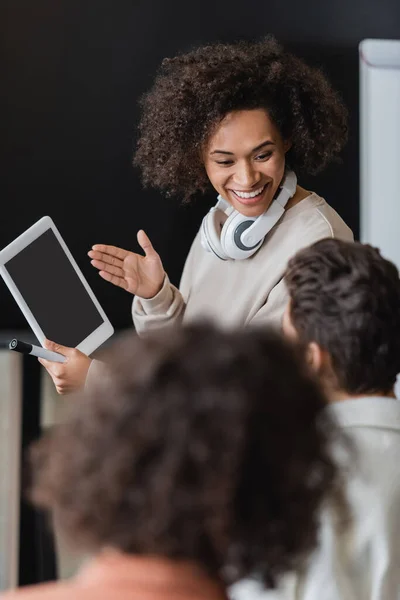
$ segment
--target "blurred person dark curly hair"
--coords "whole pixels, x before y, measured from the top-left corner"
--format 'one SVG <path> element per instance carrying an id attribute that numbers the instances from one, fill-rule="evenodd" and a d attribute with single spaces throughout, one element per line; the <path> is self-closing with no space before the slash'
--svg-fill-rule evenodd
<path id="1" fill-rule="evenodd" d="M 141 168 L 144 184 L 159 188 L 170 194 L 179 194 L 186 200 L 199 191 L 205 192 L 209 184 L 202 160 L 202 153 L 211 134 L 227 114 L 234 111 L 264 108 L 277 127 L 283 139 L 291 141 L 291 148 L 287 154 L 287 162 L 295 172 L 313 174 L 319 172 L 331 161 L 336 159 L 347 139 L 347 111 L 339 97 L 319 70 L 311 67 L 282 48 L 271 36 L 255 43 L 242 41 L 235 44 L 217 44 L 205 46 L 173 58 L 165 58 L 152 88 L 142 100 L 143 113 L 139 127 L 140 133 L 134 163 Z"/>
<path id="2" fill-rule="evenodd" d="M 129 553 L 192 561 L 221 582 L 230 583 L 252 572 L 258 572 L 267 584 L 273 584 L 281 573 L 298 565 L 316 542 L 318 508 L 337 482 L 337 469 L 330 452 L 336 430 L 324 410 L 325 399 L 290 346 L 270 331 L 221 332 L 205 323 L 174 331 L 164 330 L 140 339 L 131 334 L 119 340 L 108 352 L 107 369 L 87 392 L 73 404 L 71 417 L 47 434 L 34 449 L 32 457 L 36 475 L 32 495 L 37 504 L 54 510 L 58 523 L 74 542 L 90 552 L 108 546 Z"/>
<path id="3" fill-rule="evenodd" d="M 337 387 L 351 394 L 388 393 L 392 391 L 400 368 L 400 285 L 399 272 L 393 263 L 383 258 L 378 249 L 368 245 L 346 242 L 336 239 L 324 239 L 299 252 L 289 261 L 285 278 L 290 298 L 290 319 L 303 345 L 315 342 L 329 353 Z"/>

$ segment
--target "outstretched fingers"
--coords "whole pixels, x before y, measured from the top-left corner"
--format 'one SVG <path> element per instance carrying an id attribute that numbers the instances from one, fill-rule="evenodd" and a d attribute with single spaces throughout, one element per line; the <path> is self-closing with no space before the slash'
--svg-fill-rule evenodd
<path id="1" fill-rule="evenodd" d="M 118 277 L 124 277 L 124 271 L 121 263 L 121 266 L 112 266 L 112 264 L 109 264 L 100 260 L 96 260 L 92 259 L 91 262 L 92 266 L 99 270 L 100 271 L 104 271 L 109 273 Z"/>
<path id="2" fill-rule="evenodd" d="M 116 261 L 117 260 L 123 262 L 128 255 L 129 251 L 113 246 L 107 245 L 97 244 L 92 246 L 92 249 L 88 253 L 89 257 L 103 260 L 109 262 L 112 260 Z"/>
<path id="3" fill-rule="evenodd" d="M 99 274 L 99 275 L 105 280 L 115 285 L 124 289 L 124 290 L 128 290 L 128 286 L 126 280 L 122 277 L 118 276 L 107 271 L 101 270 L 100 269 Z"/>
<path id="4" fill-rule="evenodd" d="M 122 268 L 123 264 L 123 261 L 115 257 L 108 255 L 104 253 L 96 252 L 89 252 L 89 257 L 92 259 L 91 262 L 94 267 L 94 262 L 101 264 L 105 266 L 111 266 L 119 268 Z"/>

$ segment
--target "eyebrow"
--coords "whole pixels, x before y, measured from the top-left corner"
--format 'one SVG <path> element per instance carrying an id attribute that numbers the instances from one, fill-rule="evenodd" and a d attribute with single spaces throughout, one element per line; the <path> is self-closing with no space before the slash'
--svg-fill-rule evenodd
<path id="1" fill-rule="evenodd" d="M 251 151 L 252 153 L 255 152 L 268 145 L 275 145 L 273 144 L 275 143 L 270 140 L 266 140 L 260 144 Z M 234 155 L 234 153 L 232 152 L 221 150 L 215 149 L 217 150 L 213 150 L 210 154 L 213 155 L 218 153 L 219 154 L 230 155 Z"/>

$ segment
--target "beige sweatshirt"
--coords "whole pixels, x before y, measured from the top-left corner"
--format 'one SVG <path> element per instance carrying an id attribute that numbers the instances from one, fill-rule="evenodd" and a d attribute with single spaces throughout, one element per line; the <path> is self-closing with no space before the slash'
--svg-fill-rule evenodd
<path id="1" fill-rule="evenodd" d="M 283 279 L 288 260 L 300 249 L 320 239 L 328 237 L 353 241 L 352 232 L 337 213 L 318 195 L 312 193 L 287 211 L 266 237 L 262 246 L 252 257 L 239 261 L 231 260 L 223 261 L 203 249 L 200 242 L 200 231 L 196 236 L 185 264 L 179 290 L 171 284 L 166 276 L 161 291 L 152 299 L 134 298 L 132 312 L 135 327 L 139 334 L 158 327 L 182 321 L 188 322 L 201 318 L 208 318 L 223 326 L 255 325 L 280 322 L 288 298 Z"/>

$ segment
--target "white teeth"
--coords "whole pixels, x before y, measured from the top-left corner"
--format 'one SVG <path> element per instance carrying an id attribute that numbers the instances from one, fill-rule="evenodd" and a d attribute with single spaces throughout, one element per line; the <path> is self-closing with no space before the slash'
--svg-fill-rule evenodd
<path id="1" fill-rule="evenodd" d="M 246 199 L 253 198 L 261 193 L 264 189 L 265 185 L 251 193 L 241 192 L 234 190 L 235 194 L 241 198 Z"/>

